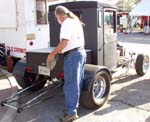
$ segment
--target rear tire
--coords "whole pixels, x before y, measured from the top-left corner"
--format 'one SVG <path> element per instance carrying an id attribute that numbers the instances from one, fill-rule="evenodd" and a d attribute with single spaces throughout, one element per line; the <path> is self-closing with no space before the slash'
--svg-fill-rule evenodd
<path id="1" fill-rule="evenodd" d="M 46 77 L 47 76 L 34 74 L 33 73 L 29 73 L 25 72 L 23 83 L 18 82 L 19 85 L 23 88 L 25 88 L 34 84 L 37 84 L 33 87 L 29 89 L 32 91 L 36 91 L 39 90 L 43 88 L 47 80 Z"/>
<path id="2" fill-rule="evenodd" d="M 32 91 L 34 91 L 39 90 L 43 88 L 47 80 L 47 77 L 43 75 L 39 75 L 32 73 L 26 72 L 25 69 L 26 65 L 26 61 L 25 59 L 21 59 L 21 60 L 17 62 L 15 66 L 13 72 L 14 77 L 15 75 L 16 80 L 20 87 L 24 88 L 23 89 L 31 85 L 36 84 L 37 84 L 37 85 L 29 89 Z"/>
<path id="3" fill-rule="evenodd" d="M 87 91 L 83 91 L 81 95 L 80 101 L 81 105 L 82 105 L 87 108 L 92 109 L 96 109 L 100 107 L 105 103 L 108 98 L 110 91 L 111 84 L 110 82 L 111 78 L 107 71 L 101 71 L 97 73 L 93 77 L 89 87 L 90 89 Z"/>
<path id="4" fill-rule="evenodd" d="M 5 44 L 1 43 L 0 44 L 0 65 L 5 66 L 6 66 L 6 55 Z"/>
<path id="5" fill-rule="evenodd" d="M 149 66 L 149 57 L 147 55 L 139 54 L 136 59 L 135 67 L 136 73 L 140 76 L 141 76 L 145 75 L 148 70 Z"/>

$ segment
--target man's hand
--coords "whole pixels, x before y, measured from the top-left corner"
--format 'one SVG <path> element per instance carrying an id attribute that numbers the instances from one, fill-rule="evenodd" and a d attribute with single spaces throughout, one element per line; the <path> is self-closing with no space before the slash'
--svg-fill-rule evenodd
<path id="1" fill-rule="evenodd" d="M 49 62 L 52 62 L 55 57 L 55 55 L 59 54 L 67 45 L 68 41 L 67 39 L 62 39 L 59 43 L 58 45 L 53 52 L 48 55 L 48 58 Z"/>
<path id="2" fill-rule="evenodd" d="M 51 62 L 54 60 L 56 54 L 57 55 L 58 54 L 67 46 L 68 40 L 64 39 L 62 39 L 58 45 L 54 50 L 53 52 L 48 55 L 48 61 Z"/>
<path id="3" fill-rule="evenodd" d="M 51 62 L 54 60 L 55 55 L 52 53 L 51 52 L 48 56 L 48 61 Z"/>

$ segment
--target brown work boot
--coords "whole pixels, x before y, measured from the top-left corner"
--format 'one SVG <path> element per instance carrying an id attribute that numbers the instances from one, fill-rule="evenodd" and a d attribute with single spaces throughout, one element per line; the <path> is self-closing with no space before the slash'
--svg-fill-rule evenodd
<path id="1" fill-rule="evenodd" d="M 62 118 L 62 122 L 72 122 L 80 117 L 77 115 L 66 115 Z"/>

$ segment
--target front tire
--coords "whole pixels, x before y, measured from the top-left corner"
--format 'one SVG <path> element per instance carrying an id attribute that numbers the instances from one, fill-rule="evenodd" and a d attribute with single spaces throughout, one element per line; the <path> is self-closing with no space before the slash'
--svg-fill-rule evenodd
<path id="1" fill-rule="evenodd" d="M 87 91 L 83 91 L 80 99 L 81 104 L 85 107 L 91 109 L 96 109 L 100 107 L 105 103 L 108 98 L 110 91 L 111 84 L 110 82 L 111 78 L 108 72 L 104 70 L 103 72 L 103 70 L 99 72 L 95 74 L 95 75 L 90 84 L 90 88 L 89 86 L 90 89 Z"/>
<path id="2" fill-rule="evenodd" d="M 136 59 L 135 68 L 136 71 L 139 76 L 142 76 L 146 74 L 149 68 L 149 57 L 147 55 L 139 54 Z"/>

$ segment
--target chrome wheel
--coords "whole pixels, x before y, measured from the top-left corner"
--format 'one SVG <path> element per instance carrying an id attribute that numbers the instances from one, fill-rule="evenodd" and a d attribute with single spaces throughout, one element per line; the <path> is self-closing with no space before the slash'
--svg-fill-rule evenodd
<path id="1" fill-rule="evenodd" d="M 93 98 L 95 99 L 99 99 L 103 97 L 105 93 L 106 89 L 106 83 L 105 79 L 101 76 L 98 76 L 95 80 L 93 86 Z"/>
<path id="2" fill-rule="evenodd" d="M 143 71 L 145 74 L 148 70 L 149 68 L 149 60 L 148 56 L 144 56 L 143 65 Z"/>

